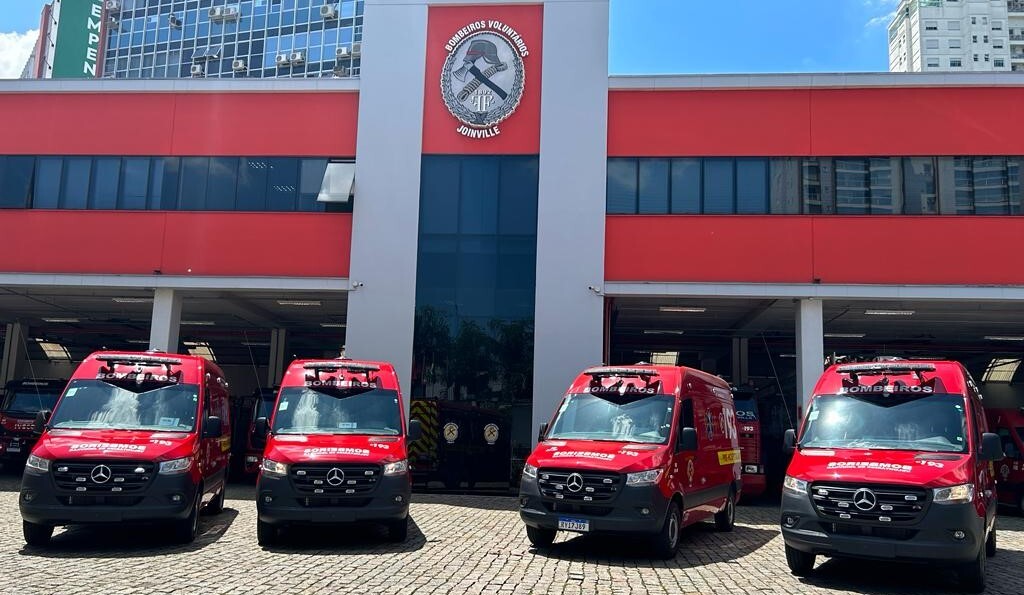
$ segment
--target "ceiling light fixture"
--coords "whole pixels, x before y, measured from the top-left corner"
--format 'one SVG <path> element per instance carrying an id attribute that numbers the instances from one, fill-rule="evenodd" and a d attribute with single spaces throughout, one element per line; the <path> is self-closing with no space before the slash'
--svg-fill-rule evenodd
<path id="1" fill-rule="evenodd" d="M 78 323 L 81 321 L 76 318 L 42 318 L 43 321 L 49 323 Z"/>
<path id="2" fill-rule="evenodd" d="M 153 300 L 153 298 L 138 297 L 115 297 L 111 300 L 118 303 L 151 303 Z"/>
<path id="3" fill-rule="evenodd" d="M 644 330 L 642 334 L 649 335 L 681 335 L 685 332 L 681 330 L 669 330 L 657 329 L 655 330 Z"/>
<path id="4" fill-rule="evenodd" d="M 1013 341 L 1015 342 L 1020 341 L 1024 341 L 1024 336 L 985 336 L 984 339 L 994 341 Z"/>
<path id="5" fill-rule="evenodd" d="M 347 325 L 344 323 L 320 323 L 320 326 L 324 328 L 345 328 Z"/>
<path id="6" fill-rule="evenodd" d="M 662 312 L 679 313 L 702 313 L 706 312 L 707 308 L 703 307 L 672 306 L 661 306 L 658 310 Z"/>
<path id="7" fill-rule="evenodd" d="M 866 333 L 825 333 L 823 337 L 830 338 L 864 338 Z"/>
<path id="8" fill-rule="evenodd" d="M 895 310 L 873 309 L 864 310 L 865 315 L 894 316 L 911 316 L 915 314 L 915 310 Z"/>
<path id="9" fill-rule="evenodd" d="M 184 326 L 212 326 L 216 325 L 214 321 L 206 321 L 201 320 L 197 321 L 181 321 L 180 324 Z"/>
<path id="10" fill-rule="evenodd" d="M 284 306 L 321 306 L 321 301 L 315 300 L 277 300 L 277 304 Z"/>

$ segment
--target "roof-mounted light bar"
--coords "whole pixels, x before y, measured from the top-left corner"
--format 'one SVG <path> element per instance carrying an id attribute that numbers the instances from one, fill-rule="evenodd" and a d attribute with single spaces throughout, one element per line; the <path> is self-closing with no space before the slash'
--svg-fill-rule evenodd
<path id="1" fill-rule="evenodd" d="M 310 370 L 332 370 L 343 369 L 357 371 L 371 372 L 380 370 L 380 366 L 375 364 L 369 364 L 353 362 L 337 361 L 322 361 L 320 362 L 309 362 L 304 364 L 302 368 Z"/>
<path id="2" fill-rule="evenodd" d="M 115 354 L 111 355 L 103 355 L 97 356 L 97 360 L 109 363 L 133 364 L 172 365 L 181 365 L 183 361 L 177 358 L 149 355 L 137 354 Z"/>
<path id="3" fill-rule="evenodd" d="M 631 367 L 598 366 L 587 369 L 582 373 L 589 376 L 598 377 L 631 376 L 649 377 L 659 375 L 656 371 L 651 369 Z"/>
<path id="4" fill-rule="evenodd" d="M 934 364 L 924 363 L 900 362 L 885 362 L 879 363 L 866 363 L 842 365 L 837 368 L 838 373 L 846 373 L 863 375 L 899 373 L 911 373 L 928 372 L 936 370 Z"/>

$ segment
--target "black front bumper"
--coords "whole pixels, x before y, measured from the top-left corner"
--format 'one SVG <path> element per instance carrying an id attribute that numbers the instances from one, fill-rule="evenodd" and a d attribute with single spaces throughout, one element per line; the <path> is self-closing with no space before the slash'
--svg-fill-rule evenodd
<path id="1" fill-rule="evenodd" d="M 537 528 L 558 530 L 559 518 L 584 519 L 589 521 L 589 533 L 654 534 L 662 529 L 671 500 L 664 496 L 657 485 L 623 487 L 613 500 L 584 507 L 569 503 L 565 500 L 542 498 L 536 478 L 524 475 L 521 482 L 519 497 L 521 519 L 528 525 Z M 568 510 L 574 507 L 580 511 Z M 588 508 L 594 512 L 585 512 Z"/>
<path id="2" fill-rule="evenodd" d="M 784 490 L 780 521 L 785 544 L 803 552 L 828 556 L 928 562 L 968 562 L 975 559 L 986 538 L 986 523 L 984 518 L 979 517 L 973 504 L 930 504 L 921 519 L 912 525 L 901 526 L 914 535 L 904 539 L 866 535 L 852 535 L 830 531 L 833 521 L 820 517 L 807 494 L 793 494 Z M 954 531 L 964 531 L 965 537 L 959 540 L 953 537 Z M 893 527 L 877 524 L 860 526 L 882 527 L 884 531 Z"/>
<path id="3" fill-rule="evenodd" d="M 306 505 L 306 496 L 297 492 L 292 485 L 288 477 L 274 477 L 261 472 L 257 484 L 257 509 L 259 521 L 271 524 L 306 523 L 343 523 L 365 521 L 400 521 L 408 516 L 411 493 L 411 482 L 408 474 L 382 477 L 378 485 L 368 494 L 337 499 L 341 503 L 334 505 Z"/>
<path id="4" fill-rule="evenodd" d="M 181 520 L 187 518 L 191 512 L 198 486 L 193 483 L 189 473 L 174 475 L 154 475 L 152 481 L 142 492 L 113 496 L 104 496 L 106 503 L 68 504 L 66 499 L 95 498 L 94 494 L 83 494 L 57 489 L 51 474 L 26 470 L 23 476 L 19 500 L 19 505 L 22 516 L 27 521 L 38 524 L 59 525 L 118 522 L 125 521 L 160 521 Z M 132 500 L 131 504 L 117 503 Z M 172 500 L 177 495 L 181 500 Z"/>

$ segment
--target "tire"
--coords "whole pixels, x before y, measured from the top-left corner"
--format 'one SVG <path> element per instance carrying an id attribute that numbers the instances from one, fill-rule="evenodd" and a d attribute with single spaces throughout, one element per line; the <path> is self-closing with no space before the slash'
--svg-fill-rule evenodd
<path id="1" fill-rule="evenodd" d="M 23 520 L 23 535 L 26 543 L 31 546 L 38 547 L 44 547 L 48 545 L 54 531 L 54 527 L 50 525 L 38 524 Z"/>
<path id="2" fill-rule="evenodd" d="M 556 536 L 557 530 L 534 527 L 527 525 L 526 530 L 528 539 L 532 545 L 538 548 L 547 548 L 551 546 Z"/>
<path id="3" fill-rule="evenodd" d="M 408 531 L 409 519 L 407 517 L 401 520 L 388 522 L 387 526 L 388 540 L 394 543 L 400 543 L 405 542 L 408 536 Z"/>
<path id="4" fill-rule="evenodd" d="M 217 496 L 206 505 L 205 512 L 210 515 L 220 514 L 223 510 L 226 496 L 226 484 L 219 492 Z"/>
<path id="5" fill-rule="evenodd" d="M 972 593 L 980 593 L 984 591 L 985 587 L 986 562 L 987 558 L 986 552 L 987 546 L 984 548 L 980 548 L 977 556 L 975 560 L 962 566 L 958 573 L 961 585 L 964 591 Z"/>
<path id="6" fill-rule="evenodd" d="M 985 548 L 985 552 L 987 557 L 992 557 L 996 555 L 997 551 L 997 538 L 996 531 L 995 527 L 993 527 L 986 541 Z"/>
<path id="7" fill-rule="evenodd" d="M 261 520 L 257 520 L 257 535 L 258 545 L 265 547 L 273 546 L 277 542 L 279 533 L 279 528 Z"/>
<path id="8" fill-rule="evenodd" d="M 721 532 L 731 532 L 735 526 L 736 498 L 735 492 L 731 488 L 724 509 L 715 514 L 714 520 L 715 520 L 716 529 Z"/>
<path id="9" fill-rule="evenodd" d="M 788 545 L 785 545 L 785 554 L 787 563 L 793 575 L 800 577 L 807 576 L 812 572 L 815 561 L 815 555 L 798 550 Z"/>
<path id="10" fill-rule="evenodd" d="M 669 506 L 662 529 L 654 538 L 652 544 L 655 556 L 662 559 L 671 559 L 675 557 L 678 549 L 681 531 L 681 514 L 679 505 L 673 501 Z"/>
<path id="11" fill-rule="evenodd" d="M 201 486 L 197 490 L 196 497 L 189 515 L 187 518 L 176 522 L 174 526 L 174 542 L 181 544 L 193 543 L 198 533 L 199 518 L 202 506 L 202 498 L 203 490 Z"/>

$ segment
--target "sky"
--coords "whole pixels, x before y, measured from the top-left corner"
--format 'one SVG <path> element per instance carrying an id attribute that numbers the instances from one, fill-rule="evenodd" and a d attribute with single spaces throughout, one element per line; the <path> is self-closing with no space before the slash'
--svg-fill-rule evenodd
<path id="1" fill-rule="evenodd" d="M 610 74 L 886 71 L 888 66 L 886 25 L 899 0 L 611 0 Z M 0 0 L 0 78 L 19 77 L 36 37 L 43 0 Z"/>

